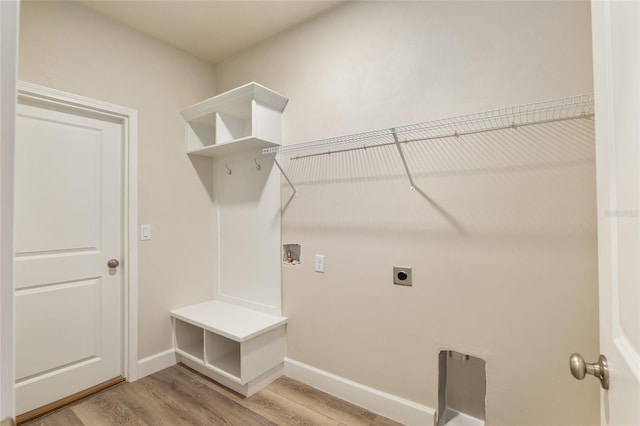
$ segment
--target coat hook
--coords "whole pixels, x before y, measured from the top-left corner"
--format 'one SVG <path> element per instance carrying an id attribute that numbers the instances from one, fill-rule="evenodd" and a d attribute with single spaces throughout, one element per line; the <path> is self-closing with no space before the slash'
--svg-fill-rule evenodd
<path id="1" fill-rule="evenodd" d="M 256 165 L 256 170 L 260 171 L 261 169 L 261 165 L 257 162 L 257 158 L 254 158 L 254 161 Z"/>
<path id="2" fill-rule="evenodd" d="M 232 170 L 230 169 L 229 168 L 227 164 L 228 163 L 225 163 L 225 167 L 227 170 L 226 174 L 227 173 L 229 175 L 233 174 L 232 173 Z"/>

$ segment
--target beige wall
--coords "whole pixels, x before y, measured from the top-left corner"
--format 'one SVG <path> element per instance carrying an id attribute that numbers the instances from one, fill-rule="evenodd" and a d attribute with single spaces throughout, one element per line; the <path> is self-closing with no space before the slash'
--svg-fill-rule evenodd
<path id="1" fill-rule="evenodd" d="M 592 125 L 587 122 L 413 145 L 407 149 L 409 164 L 425 196 L 408 191 L 408 182 L 393 148 L 291 161 L 286 165 L 300 193 L 283 212 L 283 243 L 302 244 L 302 267 L 283 269 L 284 314 L 290 318 L 287 331 L 287 354 L 293 359 L 398 396 L 437 408 L 438 350 L 446 348 L 482 357 L 487 363 L 487 422 L 494 425 L 593 424 L 599 423 L 597 384 L 576 382 L 568 373 L 568 356 L 575 351 L 595 360 L 598 354 L 594 158 Z M 217 65 L 216 80 L 219 92 L 254 80 L 291 98 L 285 113 L 284 139 L 287 144 L 592 91 L 589 2 L 351 2 Z M 413 288 L 392 286 L 392 265 L 413 266 Z M 313 255 L 326 255 L 326 273 L 313 272 Z"/>
<path id="2" fill-rule="evenodd" d="M 152 225 L 153 240 L 139 243 L 139 357 L 143 358 L 171 348 L 169 309 L 208 299 L 213 295 L 213 268 L 211 260 L 214 256 L 211 190 L 212 172 L 208 162 L 191 161 L 184 153 L 184 124 L 178 110 L 214 94 L 214 78 L 212 66 L 183 52 L 123 27 L 73 2 L 23 2 L 21 13 L 19 78 L 25 81 L 133 108 L 139 112 L 139 223 Z"/>

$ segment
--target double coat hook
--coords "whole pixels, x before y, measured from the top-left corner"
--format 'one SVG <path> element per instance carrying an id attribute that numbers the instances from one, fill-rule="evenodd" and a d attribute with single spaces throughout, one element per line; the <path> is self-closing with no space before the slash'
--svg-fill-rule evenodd
<path id="1" fill-rule="evenodd" d="M 258 164 L 257 157 L 253 159 L 256 166 L 256 170 L 259 171 L 261 170 L 261 164 Z M 232 174 L 232 170 L 229 168 L 228 163 L 225 163 L 226 173 L 226 174 L 230 175 Z"/>

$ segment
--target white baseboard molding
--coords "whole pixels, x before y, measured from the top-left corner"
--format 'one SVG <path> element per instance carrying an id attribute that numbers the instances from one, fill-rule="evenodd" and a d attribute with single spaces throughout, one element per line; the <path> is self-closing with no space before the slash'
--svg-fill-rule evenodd
<path id="1" fill-rule="evenodd" d="M 407 425 L 416 426 L 434 426 L 435 410 L 426 406 L 380 391 L 291 359 L 285 357 L 285 375 L 306 384 L 364 408 L 375 413 Z"/>
<path id="2" fill-rule="evenodd" d="M 163 369 L 173 366 L 177 363 L 176 355 L 174 349 L 170 349 L 165 351 L 164 351 L 142 359 L 138 361 L 138 379 L 140 379 Z"/>

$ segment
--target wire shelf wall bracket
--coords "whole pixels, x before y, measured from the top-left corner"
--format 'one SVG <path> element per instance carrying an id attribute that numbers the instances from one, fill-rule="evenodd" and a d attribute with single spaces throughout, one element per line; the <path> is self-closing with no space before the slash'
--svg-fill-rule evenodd
<path id="1" fill-rule="evenodd" d="M 271 153 L 274 163 L 278 168 L 285 179 L 293 191 L 293 193 L 292 197 L 297 197 L 297 190 L 282 167 L 278 161 L 275 153 Z"/>
<path id="2" fill-rule="evenodd" d="M 410 173 L 406 159 L 398 138 L 397 133 L 395 127 L 390 129 L 391 132 L 400 157 L 406 173 L 410 182 L 410 188 L 409 186 L 410 191 L 415 192 L 416 190 L 416 186 Z"/>
<path id="3" fill-rule="evenodd" d="M 466 135 L 505 130 L 516 130 L 520 127 L 531 126 L 577 119 L 594 119 L 594 97 L 592 93 L 578 95 L 531 103 L 420 123 L 401 126 L 289 145 L 270 147 L 262 150 L 263 155 L 271 155 L 274 161 L 296 196 L 298 192 L 276 158 L 278 154 L 287 156 L 292 160 L 337 153 L 395 145 L 410 183 L 410 190 L 415 192 L 417 187 L 410 172 L 402 144 L 440 139 L 459 138 Z"/>

